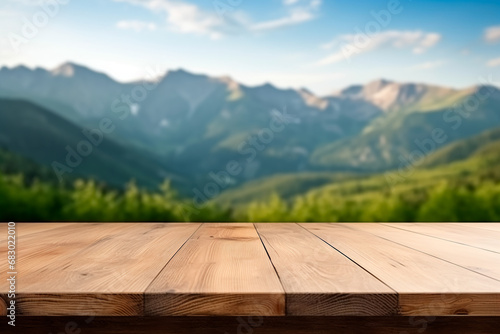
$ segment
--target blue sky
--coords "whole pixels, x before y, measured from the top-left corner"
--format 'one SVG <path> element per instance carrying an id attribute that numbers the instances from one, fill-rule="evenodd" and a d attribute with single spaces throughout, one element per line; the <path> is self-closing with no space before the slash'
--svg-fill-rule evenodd
<path id="1" fill-rule="evenodd" d="M 270 82 L 280 87 L 306 87 L 319 94 L 325 94 L 354 83 L 365 83 L 373 79 L 384 78 L 405 82 L 424 82 L 455 87 L 465 87 L 479 83 L 479 78 L 491 75 L 500 83 L 500 1 L 363 0 L 359 1 L 306 0 L 45 0 L 45 12 L 39 0 L 3 0 L 0 6 L 0 65 L 14 66 L 20 64 L 53 68 L 66 61 L 76 62 L 107 73 L 117 80 L 126 81 L 147 77 L 147 68 L 155 68 L 159 71 L 181 68 L 194 72 L 218 76 L 227 75 L 245 84 L 254 85 Z M 26 25 L 39 24 L 35 32 L 26 33 Z"/>

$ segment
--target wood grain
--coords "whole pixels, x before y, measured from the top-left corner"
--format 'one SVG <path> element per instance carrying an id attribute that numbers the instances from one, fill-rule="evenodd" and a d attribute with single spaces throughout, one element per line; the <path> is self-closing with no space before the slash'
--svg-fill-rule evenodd
<path id="1" fill-rule="evenodd" d="M 480 228 L 493 231 L 500 232 L 500 224 L 496 223 L 452 223 L 455 225 L 470 227 Z"/>
<path id="2" fill-rule="evenodd" d="M 367 315 L 384 316 L 396 313 L 407 316 L 467 315 L 471 316 L 500 315 L 500 254 L 492 250 L 498 241 L 496 228 L 500 225 L 438 224 L 299 224 L 199 223 L 87 223 L 37 224 L 17 223 L 17 314 L 20 320 L 32 316 L 120 316 L 131 317 L 148 315 L 159 316 L 244 316 L 267 317 L 288 315 L 291 319 L 305 319 L 318 314 L 317 319 L 339 319 L 351 314 L 362 320 Z M 285 329 L 298 333 L 315 328 L 323 334 L 330 330 L 293 320 L 257 330 L 267 334 Z M 6 280 L 0 280 L 0 315 L 5 316 L 8 286 Z M 0 229 L 0 258 L 6 259 L 7 223 L 2 223 Z M 7 261 L 0 261 L 0 272 L 7 272 Z M 450 323 L 438 328 L 445 333 Z M 65 332 L 63 327 L 54 332 Z M 225 329 L 217 326 L 213 330 Z"/>
<path id="3" fill-rule="evenodd" d="M 0 316 L 5 317 L 7 314 L 7 299 L 3 300 L 5 299 L 1 296 L 0 297 Z"/>
<path id="4" fill-rule="evenodd" d="M 342 224 L 328 224 L 310 223 L 312 224 L 300 224 L 324 240 L 392 288 L 399 294 L 400 314 L 414 316 L 420 315 L 431 316 L 463 314 L 474 315 L 500 315 L 500 282 L 456 265 L 381 238 L 369 233 L 352 229 Z"/>
<path id="5" fill-rule="evenodd" d="M 430 255 L 466 268 L 470 270 L 495 279 L 500 281 L 500 254 L 479 249 L 441 239 L 433 238 L 429 236 L 410 232 L 381 224 L 367 223 L 353 223 L 351 224 L 343 224 L 355 230 L 359 230 L 373 234 L 377 236 Z"/>
<path id="6" fill-rule="evenodd" d="M 128 224 L 107 224 L 93 223 L 89 224 L 83 223 L 76 224 L 68 223 L 61 224 L 56 229 L 44 229 L 40 230 L 41 225 L 33 223 L 21 223 L 16 234 L 16 245 L 17 257 L 31 270 L 48 264 L 58 260 L 59 258 L 68 256 L 82 248 L 96 241 L 114 233 L 119 233 Z M 6 262 L 0 262 L 0 270 L 6 269 Z M 4 256 L 7 249 L 3 247 L 0 250 L 0 256 Z M 6 286 L 3 281 L 0 284 L 0 292 Z M 31 227 L 37 232 L 35 233 L 30 232 Z"/>
<path id="7" fill-rule="evenodd" d="M 143 296 L 147 287 L 168 261 L 201 224 L 173 224 L 151 223 L 143 224 L 121 223 L 109 224 L 79 224 L 28 235 L 26 239 L 20 238 L 18 271 L 17 296 L 18 315 L 138 315 L 143 314 Z"/>
<path id="8" fill-rule="evenodd" d="M 457 224 L 445 223 L 404 223 L 394 224 L 392 223 L 387 225 L 418 233 L 467 245 L 477 248 L 483 249 L 494 252 L 500 253 L 500 232 L 488 230 L 484 230 Z"/>
<path id="9" fill-rule="evenodd" d="M 74 223 L 16 223 L 15 228 L 16 226 L 16 236 L 24 236 L 37 233 L 44 231 L 62 227 L 65 226 L 71 225 Z M 4 223 L 0 223 L 0 245 L 3 245 L 7 239 L 7 229 L 8 223 L 6 222 Z"/>
<path id="10" fill-rule="evenodd" d="M 298 315 L 347 316 L 351 315 L 364 316 L 378 316 L 395 314 L 397 310 L 397 297 L 394 291 L 326 243 L 297 224 L 283 223 L 263 223 L 255 225 L 283 285 L 287 299 L 287 315 Z"/>
<path id="11" fill-rule="evenodd" d="M 48 222 L 28 223 L 25 222 L 21 223 L 16 223 L 16 227 L 17 233 L 23 236 L 27 235 L 41 232 L 73 225 L 79 223 L 63 222 Z"/>
<path id="12" fill-rule="evenodd" d="M 147 290 L 145 301 L 145 311 L 147 315 L 267 315 L 285 315 L 285 298 L 283 289 L 256 231 L 253 224 L 220 223 L 207 223 L 202 226 L 166 266 Z"/>

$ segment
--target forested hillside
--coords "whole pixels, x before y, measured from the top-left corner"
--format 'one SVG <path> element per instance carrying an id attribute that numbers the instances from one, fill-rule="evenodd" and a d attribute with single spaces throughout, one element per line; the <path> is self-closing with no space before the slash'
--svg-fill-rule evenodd
<path id="1" fill-rule="evenodd" d="M 0 219 L 44 221 L 64 220 L 79 221 L 496 221 L 500 220 L 500 141 L 494 131 L 456 143 L 453 147 L 443 149 L 429 156 L 429 161 L 443 161 L 443 156 L 449 156 L 449 151 L 459 151 L 461 156 L 451 155 L 450 163 L 430 167 L 424 166 L 404 175 L 394 171 L 376 175 L 365 175 L 329 173 L 285 175 L 250 183 L 246 186 L 225 193 L 211 202 L 200 205 L 191 198 L 179 196 L 167 181 L 155 191 L 143 189 L 131 182 L 123 190 L 110 188 L 94 181 L 77 180 L 68 186 L 58 184 L 47 170 L 4 151 L 0 154 L 2 158 L 0 182 Z M 13 174 L 11 170 L 21 165 L 27 177 L 23 177 L 22 173 Z M 481 149 L 473 149 L 477 141 L 484 141 Z"/>
<path id="2" fill-rule="evenodd" d="M 0 214 L 3 220 L 99 220 L 122 221 L 148 220 L 329 221 L 498 220 L 498 190 L 500 163 L 500 91 L 494 86 L 484 85 L 458 89 L 422 84 L 376 80 L 364 85 L 355 85 L 320 97 L 305 89 L 281 89 L 269 84 L 252 87 L 244 85 L 228 77 L 212 77 L 180 70 L 170 71 L 140 82 L 120 83 L 104 74 L 68 62 L 53 70 L 4 67 L 0 69 Z"/>

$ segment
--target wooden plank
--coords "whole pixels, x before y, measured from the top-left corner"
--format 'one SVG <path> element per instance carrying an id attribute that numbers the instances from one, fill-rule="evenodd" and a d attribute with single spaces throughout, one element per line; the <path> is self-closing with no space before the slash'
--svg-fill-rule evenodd
<path id="1" fill-rule="evenodd" d="M 25 222 L 20 223 L 16 223 L 16 229 L 18 234 L 23 236 L 35 233 L 51 230 L 56 228 L 60 228 L 79 223 L 65 222 L 35 222 L 31 223 Z"/>
<path id="2" fill-rule="evenodd" d="M 55 229 L 39 231 L 36 224 L 21 224 L 21 228 L 16 234 L 16 253 L 19 264 L 25 265 L 23 276 L 31 271 L 35 271 L 47 266 L 58 266 L 58 261 L 72 255 L 81 249 L 99 240 L 122 232 L 128 224 L 112 224 L 106 225 L 99 223 L 82 223 L 76 224 L 66 223 Z M 7 287 L 7 283 L 2 280 L 0 283 L 0 292 L 5 291 Z M 0 269 L 2 272 L 7 271 L 7 262 L 0 262 Z M 7 248 L 2 247 L 0 250 L 0 257 L 6 257 Z M 33 227 L 36 233 L 30 233 Z M 7 225 L 5 225 L 5 233 L 7 233 Z"/>
<path id="3" fill-rule="evenodd" d="M 286 295 L 286 315 L 331 316 L 376 316 L 389 315 L 397 313 L 397 296 L 395 292 L 356 264 L 308 231 L 296 224 L 286 223 L 263 223 L 255 225 L 283 285 Z"/>
<path id="4" fill-rule="evenodd" d="M 132 292 L 143 292 L 167 262 L 200 225 L 199 223 L 108 223 L 94 224 L 85 229 L 85 240 L 79 245 L 75 245 L 74 240 L 56 247 L 63 248 L 63 257 L 59 257 L 48 266 L 44 265 L 41 269 L 35 264 L 26 263 L 26 268 L 22 268 L 23 282 L 23 289 L 28 291 L 43 289 L 47 292 L 54 290 L 48 284 L 52 284 L 60 292 L 88 292 L 92 291 L 101 292 L 108 290 L 115 292 L 125 291 Z M 37 275 L 42 272 L 46 275 L 50 275 L 51 280 L 44 280 L 42 287 Z M 127 276 L 125 280 L 116 281 L 107 275 L 113 273 L 113 277 Z M 57 237 L 61 240 L 79 238 L 83 236 L 76 236 Z M 30 258 L 22 255 L 23 262 Z M 63 269 L 53 268 L 55 264 Z M 149 281 L 148 276 L 153 276 Z M 95 238 L 90 237 L 95 234 Z"/>
<path id="5" fill-rule="evenodd" d="M 452 223 L 455 225 L 470 227 L 480 228 L 493 231 L 500 232 L 500 223 Z"/>
<path id="6" fill-rule="evenodd" d="M 433 316 L 461 314 L 476 315 L 500 315 L 500 282 L 447 262 L 365 232 L 353 230 L 344 225 L 311 223 L 302 225 L 337 249 L 395 290 L 399 296 L 400 314 L 411 316 Z"/>
<path id="7" fill-rule="evenodd" d="M 4 320 L 0 324 L 0 333 L 6 334 L 74 333 L 91 334 L 135 334 L 139 333 L 158 334 L 205 334 L 209 333 L 228 334 L 327 334 L 335 333 L 350 334 L 461 334 L 489 334 L 498 333 L 499 317 L 405 317 L 401 316 L 385 317 L 327 317 L 321 316 L 313 317 L 299 316 L 297 317 L 97 317 L 93 318 L 83 317 L 28 317 L 18 319 L 16 327 L 9 327 Z"/>
<path id="8" fill-rule="evenodd" d="M 19 241 L 24 239 L 26 236 L 66 226 L 72 225 L 72 223 L 16 223 L 15 228 L 15 234 L 16 250 L 15 248 L 16 256 L 16 261 L 19 257 Z M 7 242 L 8 222 L 0 223 L 0 258 L 7 259 L 8 244 Z M 6 315 L 7 300 L 6 295 L 9 289 L 7 280 L 0 280 L 0 316 Z M 5 273 L 8 271 L 8 264 L 6 260 L 4 261 L 0 261 L 0 272 Z"/>
<path id="9" fill-rule="evenodd" d="M 367 223 L 351 223 L 349 224 L 343 224 L 355 230 L 359 230 L 373 234 L 377 236 L 430 255 L 455 264 L 500 281 L 500 254 L 483 250 L 445 240 L 430 237 L 430 236 L 414 233 L 381 224 Z"/>
<path id="10" fill-rule="evenodd" d="M 107 224 L 76 224 L 69 229 L 56 229 L 28 236 L 29 242 L 20 241 L 18 272 L 18 287 L 17 302 L 19 315 L 48 315 L 52 316 L 71 315 L 129 316 L 143 314 L 143 299 L 146 288 L 175 253 L 201 224 L 129 223 L 109 223 Z M 51 233 L 46 242 L 41 238 L 42 248 L 33 239 L 46 233 Z M 79 233 L 78 228 L 84 228 Z"/>
<path id="11" fill-rule="evenodd" d="M 480 315 L 500 315 L 500 304 L 498 259 L 500 254 L 456 242 L 386 225 L 364 224 L 300 224 L 257 224 L 262 240 L 252 224 L 206 224 L 195 233 L 200 224 L 127 223 L 121 224 L 82 223 L 44 226 L 17 223 L 18 249 L 18 315 L 23 317 L 31 315 L 96 315 L 100 316 L 175 315 L 285 315 L 285 306 L 288 314 L 345 315 L 384 314 L 390 309 L 394 310 L 395 301 L 389 306 L 384 298 L 395 294 L 373 277 L 379 279 L 399 293 L 398 304 L 401 314 L 431 316 L 457 314 Z M 472 240 L 474 232 L 480 238 L 495 241 L 495 232 L 481 227 L 450 223 L 444 227 L 468 231 Z M 0 280 L 0 315 L 5 315 L 7 283 Z M 0 243 L 0 258 L 6 258 L 6 247 Z M 389 290 L 384 292 L 373 290 L 373 283 Z M 0 233 L 6 236 L 7 226 L 0 223 Z M 0 261 L 0 271 L 6 272 L 6 261 Z M 306 228 L 324 239 L 329 245 L 305 230 Z M 385 297 L 376 302 L 366 297 Z M 275 274 L 273 263 L 280 276 Z"/>
<path id="12" fill-rule="evenodd" d="M 258 315 L 284 315 L 285 307 L 285 298 L 283 289 L 256 231 L 253 224 L 219 223 L 206 223 L 198 230 L 162 271 L 147 290 L 145 301 L 145 309 L 146 315 Z"/>
<path id="13" fill-rule="evenodd" d="M 23 236 L 62 227 L 70 225 L 75 223 L 16 223 L 15 228 L 16 226 L 16 236 Z M 7 236 L 6 232 L 8 223 L 6 222 L 4 223 L 0 223 L 0 232 L 2 233 L 0 236 L 0 246 L 7 240 Z M 2 232 L 5 231 L 5 233 Z"/>
<path id="14" fill-rule="evenodd" d="M 388 223 L 387 225 L 417 233 L 428 235 L 433 237 L 447 240 L 494 252 L 500 253 L 500 232 L 485 230 L 449 223 L 400 223 L 396 224 L 392 223 Z"/>

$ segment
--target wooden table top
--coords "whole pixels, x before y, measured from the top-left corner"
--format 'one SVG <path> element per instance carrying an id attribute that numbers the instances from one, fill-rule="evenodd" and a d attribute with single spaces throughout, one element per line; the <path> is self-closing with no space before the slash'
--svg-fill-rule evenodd
<path id="1" fill-rule="evenodd" d="M 17 291 L 16 296 L 17 314 L 23 316 L 241 316 L 245 315 L 276 316 L 445 316 L 451 315 L 500 316 L 500 224 L 474 223 L 255 223 L 17 223 L 16 228 Z M 0 225 L 0 277 L 7 276 L 7 224 Z M 0 281 L 0 315 L 6 315 L 9 285 L 3 277 Z"/>

